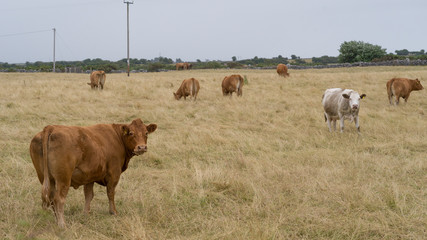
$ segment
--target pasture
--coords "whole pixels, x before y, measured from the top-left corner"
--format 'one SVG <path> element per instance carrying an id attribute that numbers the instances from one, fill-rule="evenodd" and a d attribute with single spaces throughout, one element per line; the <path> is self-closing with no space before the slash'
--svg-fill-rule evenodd
<path id="1" fill-rule="evenodd" d="M 422 84 L 427 88 L 427 67 L 369 67 L 314 70 L 290 70 L 291 77 L 285 79 L 278 76 L 274 70 L 198 70 L 156 73 L 120 74 L 107 74 L 104 91 L 94 91 L 86 84 L 89 80 L 89 74 L 17 73 L 0 73 L 0 79 L 0 233 L 0 239 L 427 239 L 427 90 L 413 92 L 408 102 L 397 107 L 388 104 L 385 82 L 394 77 L 420 78 Z M 65 212 L 66 230 L 57 227 L 53 212 L 42 210 L 40 193 L 41 187 L 29 155 L 29 145 L 33 136 L 47 125 L 53 124 L 85 126 L 100 123 L 129 123 L 136 118 L 141 118 L 146 124 L 157 123 L 158 129 L 148 137 L 148 153 L 132 158 L 116 189 L 116 205 L 119 216 L 110 216 L 108 212 L 108 200 L 105 187 L 95 185 L 90 215 L 83 214 L 84 201 L 83 186 L 76 190 L 71 188 L 66 199 Z M 321 98 L 325 89 L 332 87 L 351 88 L 368 96 L 361 101 L 360 117 L 361 135 L 357 134 L 354 124 L 346 120 L 344 133 L 330 133 L 324 120 Z M 248 79 L 241 98 L 222 96 L 221 83 L 224 76 L 237 73 Z M 176 101 L 173 96 L 183 79 L 194 77 L 200 81 L 200 89 L 197 101 Z"/>

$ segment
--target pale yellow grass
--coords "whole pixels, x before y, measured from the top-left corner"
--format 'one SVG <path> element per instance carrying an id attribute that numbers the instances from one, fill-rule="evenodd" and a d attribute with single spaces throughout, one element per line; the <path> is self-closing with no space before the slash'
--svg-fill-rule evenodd
<path id="1" fill-rule="evenodd" d="M 274 70 L 197 70 L 176 72 L 131 74 L 129 78 L 124 74 L 108 74 L 104 91 L 92 91 L 88 85 L 89 74 L 34 74 L 6 73 L 0 74 L 0 193 L 0 239 L 271 239 L 427 239 L 427 233 L 427 105 L 426 90 L 414 92 L 407 103 L 397 107 L 389 106 L 385 88 L 386 81 L 393 77 L 420 78 L 427 88 L 427 67 L 373 67 L 314 70 L 290 70 L 291 77 L 285 79 L 277 76 Z M 70 190 L 66 203 L 65 214 L 67 230 L 57 228 L 53 212 L 41 210 L 40 187 L 28 150 L 31 138 L 48 124 L 89 125 L 100 123 L 128 123 L 135 118 L 141 118 L 146 123 L 157 123 L 158 129 L 149 137 L 147 154 L 131 159 L 128 169 L 122 176 L 116 192 L 116 202 L 119 215 L 115 217 L 108 214 L 108 202 L 104 187 L 96 186 L 91 215 L 83 214 L 83 189 Z M 345 133 L 329 133 L 323 115 L 321 99 L 324 90 L 331 87 L 351 88 L 368 95 L 361 103 L 360 120 L 362 135 L 358 136 L 353 123 L 346 122 Z M 243 87 L 243 98 L 223 97 L 220 88 L 223 77 L 235 73 L 245 75 L 250 83 Z M 182 80 L 193 76 L 200 81 L 201 87 L 197 101 L 175 101 L 172 94 L 179 86 Z"/>

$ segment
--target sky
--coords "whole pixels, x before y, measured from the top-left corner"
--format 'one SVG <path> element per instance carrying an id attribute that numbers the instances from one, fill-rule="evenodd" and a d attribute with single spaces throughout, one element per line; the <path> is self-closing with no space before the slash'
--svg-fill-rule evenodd
<path id="1" fill-rule="evenodd" d="M 238 60 L 258 57 L 272 58 L 280 55 L 288 58 L 292 55 L 307 58 L 325 56 L 338 56 L 340 45 L 345 41 L 362 41 L 381 46 L 389 53 L 403 49 L 417 51 L 427 48 L 427 32 L 424 27 L 427 0 L 361 0 L 355 1 L 341 0 L 196 0 L 135 0 L 129 7 L 130 35 L 130 58 L 151 59 L 161 56 L 185 61 L 208 60 L 217 60 L 230 61 L 234 55 Z M 53 60 L 53 28 L 56 28 L 56 61 L 78 61 L 99 58 L 106 60 L 116 61 L 127 57 L 127 5 L 121 0 L 23 0 L 19 1 L 2 1 L 0 8 L 0 62 L 19 63 L 42 61 L 47 62 Z"/>

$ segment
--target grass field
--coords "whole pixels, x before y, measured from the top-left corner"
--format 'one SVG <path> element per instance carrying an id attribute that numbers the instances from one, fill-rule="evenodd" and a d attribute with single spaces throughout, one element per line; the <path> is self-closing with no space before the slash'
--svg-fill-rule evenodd
<path id="1" fill-rule="evenodd" d="M 314 70 L 290 70 L 291 77 L 285 79 L 277 76 L 274 70 L 196 70 L 175 72 L 126 74 L 108 74 L 104 91 L 92 91 L 88 85 L 89 74 L 17 73 L 0 73 L 0 80 L 0 239 L 427 239 L 427 90 L 413 92 L 408 102 L 397 107 L 389 105 L 385 87 L 386 81 L 394 77 L 419 78 L 426 88 L 427 67 L 370 67 Z M 109 216 L 106 189 L 99 185 L 94 186 L 95 196 L 89 216 L 83 213 L 84 201 L 83 188 L 69 190 L 65 208 L 66 230 L 57 227 L 53 212 L 42 210 L 40 193 L 41 187 L 29 155 L 29 145 L 33 136 L 48 124 L 76 125 L 83 126 L 101 123 L 128 123 L 139 117 L 146 123 L 157 123 L 158 129 L 148 138 L 148 152 L 131 160 L 127 171 L 122 174 L 116 193 L 117 216 Z M 351 88 L 368 96 L 361 101 L 360 122 L 362 135 L 358 135 L 353 123 L 346 121 L 344 133 L 330 133 L 324 120 L 321 99 L 324 89 L 332 87 Z M 224 76 L 235 73 L 248 77 L 248 84 L 243 87 L 243 97 L 222 97 L 221 82 Z M 177 90 L 183 79 L 191 77 L 199 79 L 201 87 L 197 101 L 175 101 L 172 93 Z"/>

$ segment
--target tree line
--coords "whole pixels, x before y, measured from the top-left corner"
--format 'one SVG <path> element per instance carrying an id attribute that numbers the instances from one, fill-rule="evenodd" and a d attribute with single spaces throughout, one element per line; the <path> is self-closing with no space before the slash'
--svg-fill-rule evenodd
<path id="1" fill-rule="evenodd" d="M 256 56 L 250 59 L 237 60 L 236 56 L 231 57 L 231 61 L 211 61 L 207 60 L 203 62 L 198 59 L 193 63 L 193 69 L 207 69 L 230 68 L 269 68 L 277 66 L 278 63 L 297 65 L 323 65 L 339 63 L 370 62 L 375 62 L 409 58 L 411 60 L 418 59 L 427 60 L 427 53 L 422 49 L 419 51 L 410 51 L 406 49 L 396 50 L 395 54 L 391 53 L 386 54 L 386 49 L 380 46 L 360 41 L 345 41 L 340 45 L 339 52 L 339 56 L 330 56 L 312 57 L 310 62 L 306 59 L 302 59 L 294 54 L 291 55 L 291 59 L 280 55 L 276 57 L 268 58 L 260 58 Z M 94 59 L 86 59 L 82 61 L 56 61 L 56 67 L 57 71 L 65 72 L 67 68 L 78 68 L 83 72 L 95 70 L 102 70 L 108 72 L 119 71 L 123 71 L 127 69 L 127 59 L 122 59 L 118 61 L 111 61 L 98 58 Z M 176 62 L 184 62 L 179 58 L 174 61 L 170 58 L 164 57 L 158 57 L 150 60 L 133 58 L 130 59 L 130 70 L 152 72 L 174 70 Z M 51 72 L 53 63 L 37 61 L 32 63 L 18 64 L 0 63 L 0 71 L 10 71 L 10 72 L 22 70 L 29 71 Z"/>

